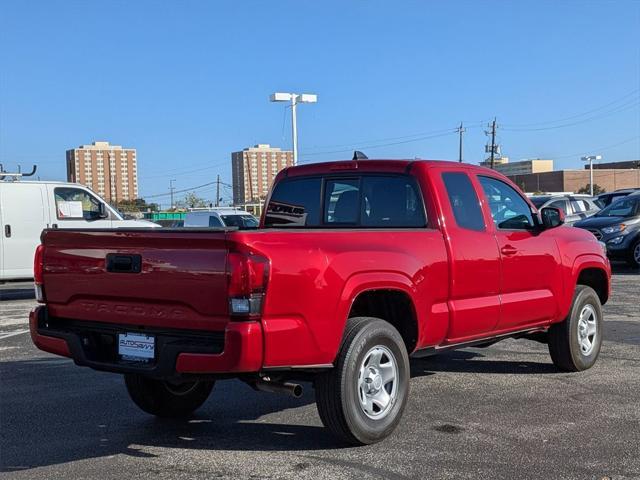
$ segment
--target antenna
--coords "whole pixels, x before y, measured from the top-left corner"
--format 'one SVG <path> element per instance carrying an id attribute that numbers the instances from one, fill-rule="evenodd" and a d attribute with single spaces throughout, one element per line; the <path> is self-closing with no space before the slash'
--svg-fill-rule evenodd
<path id="1" fill-rule="evenodd" d="M 363 152 L 359 151 L 355 150 L 353 156 L 352 160 L 354 161 L 359 160 L 369 159 L 368 158 Z"/>

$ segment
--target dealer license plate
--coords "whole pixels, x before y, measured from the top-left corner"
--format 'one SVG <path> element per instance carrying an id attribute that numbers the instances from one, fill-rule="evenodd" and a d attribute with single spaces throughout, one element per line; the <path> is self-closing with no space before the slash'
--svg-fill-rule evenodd
<path id="1" fill-rule="evenodd" d="M 118 352 L 122 359 L 127 360 L 148 362 L 154 358 L 155 348 L 155 337 L 148 335 L 133 333 L 118 334 Z"/>

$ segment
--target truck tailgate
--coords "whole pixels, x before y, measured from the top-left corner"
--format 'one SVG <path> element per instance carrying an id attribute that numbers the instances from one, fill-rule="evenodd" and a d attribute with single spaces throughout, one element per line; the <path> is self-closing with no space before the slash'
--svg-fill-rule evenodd
<path id="1" fill-rule="evenodd" d="M 224 230 L 179 231 L 158 229 L 119 230 L 48 230 L 43 233 L 44 253 L 44 288 L 50 315 L 63 318 L 132 325 L 190 329 L 223 330 L 228 321 L 226 262 L 227 257 L 226 234 Z"/>

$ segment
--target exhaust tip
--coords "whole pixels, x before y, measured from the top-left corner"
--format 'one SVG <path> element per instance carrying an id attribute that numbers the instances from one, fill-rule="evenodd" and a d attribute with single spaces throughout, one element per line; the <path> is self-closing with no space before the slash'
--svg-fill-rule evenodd
<path id="1" fill-rule="evenodd" d="M 303 393 L 303 389 L 302 385 L 298 384 L 295 384 L 291 390 L 292 394 L 292 396 L 296 398 L 300 398 L 301 397 Z"/>

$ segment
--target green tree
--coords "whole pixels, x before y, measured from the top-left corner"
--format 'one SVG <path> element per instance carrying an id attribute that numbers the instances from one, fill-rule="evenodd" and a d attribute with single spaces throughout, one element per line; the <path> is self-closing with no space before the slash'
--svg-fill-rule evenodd
<path id="1" fill-rule="evenodd" d="M 201 208 L 209 206 L 208 202 L 203 198 L 198 196 L 195 192 L 188 192 L 185 196 L 183 200 L 176 202 L 177 207 L 190 208 Z"/>
<path id="2" fill-rule="evenodd" d="M 590 188 L 590 184 L 588 184 L 578 189 L 576 193 L 581 194 L 590 194 L 591 192 Z M 605 193 L 605 189 L 598 185 L 599 184 L 594 184 L 593 187 L 593 191 L 594 195 L 598 195 L 602 193 Z"/>

